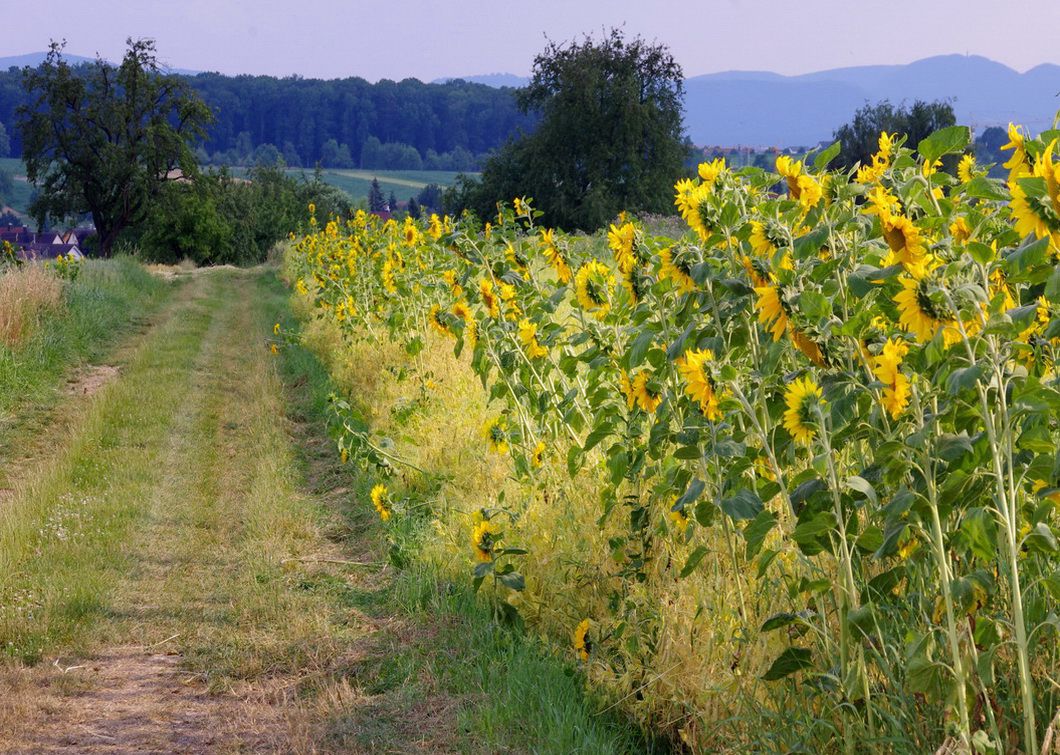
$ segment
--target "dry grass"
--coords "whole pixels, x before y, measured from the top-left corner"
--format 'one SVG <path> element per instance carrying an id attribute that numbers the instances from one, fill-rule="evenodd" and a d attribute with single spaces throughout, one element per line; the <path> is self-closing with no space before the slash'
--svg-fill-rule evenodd
<path id="1" fill-rule="evenodd" d="M 27 339 L 39 322 L 42 315 L 58 309 L 62 301 L 62 281 L 40 265 L 31 264 L 0 274 L 0 342 L 10 348 L 16 347 Z"/>

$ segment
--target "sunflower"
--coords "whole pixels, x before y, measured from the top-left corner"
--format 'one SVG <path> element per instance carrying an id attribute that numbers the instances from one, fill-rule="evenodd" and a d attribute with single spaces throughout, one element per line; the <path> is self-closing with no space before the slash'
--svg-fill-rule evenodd
<path id="1" fill-rule="evenodd" d="M 388 493 L 386 486 L 382 484 L 377 484 L 372 489 L 370 495 L 371 500 L 382 521 L 386 521 L 390 519 L 391 515 L 391 510 Z"/>
<path id="2" fill-rule="evenodd" d="M 1025 139 L 1020 127 L 1010 123 L 1008 127 L 1009 142 L 1001 146 L 1002 151 L 1014 150 L 1011 158 L 1002 165 L 1007 168 L 1011 171 L 1008 179 L 1010 183 L 1020 176 L 1030 172 L 1030 168 L 1025 143 Z"/>
<path id="3" fill-rule="evenodd" d="M 701 240 L 706 241 L 713 231 L 716 213 L 710 202 L 713 191 L 713 184 L 704 182 L 697 185 L 692 180 L 684 179 L 675 184 L 676 193 L 675 204 L 679 209 L 681 215 L 691 229 L 695 231 Z"/>
<path id="4" fill-rule="evenodd" d="M 441 238 L 443 231 L 442 221 L 436 213 L 432 213 L 429 218 L 427 234 L 435 241 Z"/>
<path id="5" fill-rule="evenodd" d="M 823 394 L 820 388 L 808 375 L 801 379 L 797 379 L 789 385 L 785 393 L 785 401 L 787 408 L 783 416 L 783 424 L 785 428 L 797 443 L 803 445 L 809 445 L 815 436 L 817 419 L 816 408 L 823 404 Z"/>
<path id="6" fill-rule="evenodd" d="M 868 214 L 874 214 L 881 215 L 901 212 L 901 201 L 885 187 L 881 185 L 877 184 L 870 189 L 866 195 L 868 206 L 862 211 Z"/>
<path id="7" fill-rule="evenodd" d="M 561 284 L 569 283 L 572 277 L 569 265 L 555 242 L 554 231 L 551 229 L 542 229 L 540 242 L 543 253 L 550 266 L 556 271 L 557 277 Z"/>
<path id="8" fill-rule="evenodd" d="M 506 283 L 500 283 L 499 287 L 500 297 L 505 306 L 505 319 L 515 321 L 521 317 L 522 311 L 516 300 L 517 296 L 517 290 L 514 285 Z"/>
<path id="9" fill-rule="evenodd" d="M 530 205 L 522 198 L 516 196 L 513 200 L 513 206 L 514 212 L 517 217 L 522 216 L 529 216 L 530 212 Z"/>
<path id="10" fill-rule="evenodd" d="M 592 314 L 598 319 L 603 319 L 609 311 L 611 306 L 611 297 L 615 282 L 613 274 L 606 266 L 594 258 L 580 268 L 575 277 L 576 296 L 579 303 L 584 310 Z"/>
<path id="11" fill-rule="evenodd" d="M 918 342 L 925 343 L 931 340 L 942 328 L 945 345 L 950 346 L 960 340 L 960 334 L 954 320 L 939 310 L 928 294 L 926 279 L 907 276 L 902 276 L 900 283 L 903 289 L 893 298 L 899 309 L 899 324 L 916 337 Z"/>
<path id="12" fill-rule="evenodd" d="M 957 175 L 959 180 L 963 183 L 969 183 L 975 176 L 975 169 L 976 165 L 974 155 L 970 154 L 966 154 L 960 160 L 957 167 Z"/>
<path id="13" fill-rule="evenodd" d="M 471 540 L 476 560 L 483 563 L 492 561 L 496 543 L 501 539 L 501 528 L 482 512 L 475 512 Z"/>
<path id="14" fill-rule="evenodd" d="M 546 450 L 546 445 L 543 441 L 539 441 L 535 446 L 531 453 L 531 465 L 535 468 L 541 467 L 543 463 L 544 457 Z"/>
<path id="15" fill-rule="evenodd" d="M 443 314 L 439 305 L 435 304 L 431 308 L 428 315 L 428 321 L 431 327 L 443 336 L 456 337 L 448 322 L 443 318 Z"/>
<path id="16" fill-rule="evenodd" d="M 1031 177 L 1042 181 L 1040 188 L 1028 180 L 1026 186 L 1023 179 L 1010 182 L 1011 201 L 1010 210 L 1018 232 L 1024 235 L 1032 233 L 1039 239 L 1048 237 L 1055 248 L 1060 249 L 1060 165 L 1054 164 L 1053 153 L 1057 143 L 1055 139 L 1036 161 Z"/>
<path id="17" fill-rule="evenodd" d="M 897 138 L 897 134 L 889 134 L 885 131 L 880 134 L 878 141 L 878 151 L 873 155 L 869 164 L 859 167 L 856 176 L 856 182 L 866 184 L 877 184 L 889 167 L 894 148 Z"/>
<path id="18" fill-rule="evenodd" d="M 776 169 L 779 175 L 785 179 L 790 197 L 799 202 L 805 211 L 810 209 L 818 203 L 823 195 L 823 191 L 819 183 L 811 176 L 805 172 L 802 162 L 793 160 L 790 156 L 782 155 L 776 158 Z"/>
<path id="19" fill-rule="evenodd" d="M 579 658 L 584 662 L 588 662 L 592 649 L 592 644 L 589 636 L 589 632 L 591 625 L 590 621 L 587 617 L 579 623 L 572 634 L 572 644 Z"/>
<path id="20" fill-rule="evenodd" d="M 454 298 L 459 299 L 463 297 L 464 290 L 458 281 L 456 270 L 444 270 L 442 277 L 444 281 L 447 283 Z"/>
<path id="21" fill-rule="evenodd" d="M 627 273 L 631 271 L 637 262 L 634 253 L 634 248 L 636 232 L 636 227 L 631 223 L 627 222 L 620 226 L 611 225 L 608 234 L 608 244 L 615 257 L 620 272 Z"/>
<path id="22" fill-rule="evenodd" d="M 778 227 L 771 223 L 767 224 L 760 221 L 751 221 L 750 243 L 754 252 L 761 257 L 770 258 L 777 250 L 779 244 L 785 241 Z"/>
<path id="23" fill-rule="evenodd" d="M 653 390 L 649 385 L 651 374 L 649 370 L 642 370 L 633 377 L 631 385 L 631 391 L 637 405 L 640 409 L 646 413 L 654 413 L 662 401 L 662 394 Z"/>
<path id="24" fill-rule="evenodd" d="M 537 325 L 527 318 L 523 318 L 518 325 L 518 336 L 526 351 L 527 355 L 530 359 L 536 359 L 544 357 L 548 355 L 548 349 L 539 343 L 537 337 Z"/>
<path id="25" fill-rule="evenodd" d="M 671 510 L 669 512 L 669 516 L 675 528 L 684 534 L 687 530 L 690 522 L 688 515 L 682 510 Z"/>
<path id="26" fill-rule="evenodd" d="M 971 238 L 972 232 L 966 220 L 963 216 L 959 216 L 949 225 L 949 231 L 954 242 L 959 245 L 965 244 Z"/>
<path id="27" fill-rule="evenodd" d="M 746 255 L 741 255 L 741 262 L 751 280 L 754 287 L 764 287 L 769 285 L 772 279 L 772 275 L 765 260 L 758 258 L 753 258 Z"/>
<path id="28" fill-rule="evenodd" d="M 725 158 L 721 157 L 709 162 L 700 163 L 698 167 L 698 175 L 704 183 L 713 186 L 727 169 Z"/>
<path id="29" fill-rule="evenodd" d="M 892 418 L 898 418 L 905 410 L 909 401 L 909 380 L 900 370 L 901 363 L 909 349 L 908 345 L 903 341 L 888 338 L 878 355 L 872 358 L 872 373 L 884 386 L 882 398 L 882 404 Z"/>
<path id="30" fill-rule="evenodd" d="M 922 274 L 929 259 L 919 229 L 909 218 L 881 210 L 880 220 L 883 236 L 891 251 L 884 261 L 885 265 L 901 264 L 912 274 Z"/>
<path id="31" fill-rule="evenodd" d="M 489 316 L 496 319 L 500 317 L 500 309 L 498 300 L 494 291 L 492 281 L 488 278 L 482 278 L 479 283 L 479 290 L 482 303 L 486 310 Z"/>
<path id="32" fill-rule="evenodd" d="M 414 221 L 411 217 L 407 217 L 404 224 L 402 234 L 403 240 L 405 245 L 410 248 L 416 247 L 420 240 L 420 233 Z"/>
<path id="33" fill-rule="evenodd" d="M 477 342 L 477 325 L 472 312 L 466 301 L 457 301 L 453 306 L 451 310 L 452 314 L 462 320 L 464 324 L 464 338 L 470 346 L 474 347 Z"/>
<path id="34" fill-rule="evenodd" d="M 788 326 L 788 312 L 781 298 L 783 292 L 780 286 L 766 285 L 754 289 L 758 297 L 754 306 L 758 313 L 758 320 L 771 334 L 774 341 L 779 341 Z"/>
<path id="35" fill-rule="evenodd" d="M 721 414 L 718 395 L 715 388 L 715 384 L 707 368 L 708 364 L 714 361 L 714 353 L 709 349 L 702 350 L 690 349 L 675 361 L 679 373 L 685 382 L 685 393 L 699 404 L 700 409 L 708 420 L 715 421 L 721 419 Z"/>
<path id="36" fill-rule="evenodd" d="M 383 265 L 381 275 L 384 289 L 390 293 L 397 293 L 394 271 L 395 263 L 394 258 L 388 255 Z"/>
<path id="37" fill-rule="evenodd" d="M 482 427 L 480 433 L 486 440 L 491 451 L 502 455 L 507 453 L 509 449 L 508 440 L 508 430 L 506 421 L 502 417 L 499 417 L 488 420 Z"/>
<path id="38" fill-rule="evenodd" d="M 650 280 L 646 274 L 638 267 L 634 267 L 627 273 L 623 274 L 621 282 L 623 287 L 628 291 L 631 301 L 635 305 L 640 302 L 649 286 L 650 286 Z"/>
<path id="39" fill-rule="evenodd" d="M 696 288 L 696 284 L 691 275 L 691 268 L 694 261 L 692 248 L 686 248 L 675 250 L 668 247 L 660 251 L 661 265 L 659 275 L 660 280 L 670 278 L 678 288 L 681 293 L 688 293 Z"/>

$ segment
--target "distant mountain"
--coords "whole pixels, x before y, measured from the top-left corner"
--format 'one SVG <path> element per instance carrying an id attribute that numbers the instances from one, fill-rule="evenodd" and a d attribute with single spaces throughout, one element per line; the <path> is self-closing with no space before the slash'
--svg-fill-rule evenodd
<path id="1" fill-rule="evenodd" d="M 529 81 L 529 77 L 523 77 L 508 73 L 493 73 L 489 74 L 457 77 L 439 78 L 430 83 L 446 83 L 450 81 L 459 79 L 471 83 L 478 83 L 497 88 L 507 87 L 518 88 L 526 86 Z"/>
<path id="2" fill-rule="evenodd" d="M 47 53 L 42 51 L 7 57 L 0 57 L 0 71 L 4 71 L 12 67 L 22 68 L 26 66 L 35 67 L 45 60 Z M 88 57 L 66 53 L 62 56 L 68 63 L 77 64 L 94 61 L 96 57 Z M 196 75 L 199 71 L 179 68 L 170 68 L 160 62 L 160 66 L 171 73 L 183 75 Z"/>
<path id="3" fill-rule="evenodd" d="M 796 76 L 784 76 L 767 72 L 734 71 L 691 77 L 686 82 L 686 128 L 693 142 L 700 145 L 809 146 L 830 138 L 834 130 L 850 120 L 855 111 L 866 103 L 887 99 L 896 104 L 905 101 L 951 99 L 959 123 L 969 125 L 978 131 L 990 126 L 1017 122 L 1036 132 L 1049 128 L 1060 106 L 1060 66 L 1045 63 L 1023 74 L 981 56 L 948 55 L 928 58 L 905 65 L 863 66 L 828 70 Z"/>

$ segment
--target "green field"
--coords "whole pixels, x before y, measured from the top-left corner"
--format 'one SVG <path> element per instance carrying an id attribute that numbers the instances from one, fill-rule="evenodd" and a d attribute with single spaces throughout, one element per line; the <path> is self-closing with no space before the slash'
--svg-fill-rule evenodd
<path id="1" fill-rule="evenodd" d="M 14 180 L 14 185 L 10 195 L 0 194 L 0 204 L 9 206 L 21 213 L 25 213 L 27 209 L 33 193 L 32 187 L 24 180 L 25 172 L 25 167 L 21 159 L 15 158 L 0 158 L 0 171 L 9 172 L 13 175 L 23 178 Z"/>

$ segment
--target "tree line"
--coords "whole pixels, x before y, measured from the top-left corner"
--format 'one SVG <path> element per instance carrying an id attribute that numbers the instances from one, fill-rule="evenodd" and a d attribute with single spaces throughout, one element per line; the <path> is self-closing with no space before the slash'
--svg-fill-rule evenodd
<path id="1" fill-rule="evenodd" d="M 488 153 L 520 131 L 533 129 L 535 117 L 520 110 L 512 91 L 458 80 L 436 85 L 412 79 L 371 83 L 358 77 L 335 80 L 205 73 L 180 77 L 207 104 L 214 116 L 195 152 L 202 164 L 255 165 L 282 156 L 287 165 L 311 167 L 319 163 L 327 167 L 466 170 L 475 169 Z M 22 70 L 14 67 L 0 73 L 0 123 L 7 125 L 13 155 L 22 154 L 22 137 L 12 129 L 17 109 L 28 102 L 29 96 L 22 84 Z"/>

